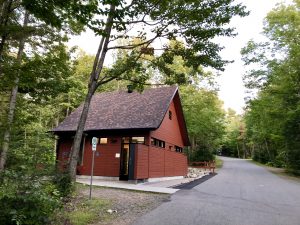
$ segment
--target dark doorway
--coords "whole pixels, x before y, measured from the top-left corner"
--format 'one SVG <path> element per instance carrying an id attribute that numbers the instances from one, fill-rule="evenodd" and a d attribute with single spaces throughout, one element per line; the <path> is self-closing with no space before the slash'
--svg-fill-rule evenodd
<path id="1" fill-rule="evenodd" d="M 135 144 L 126 143 L 122 143 L 121 147 L 120 166 L 120 180 L 133 180 L 134 178 L 134 164 L 135 148 Z"/>

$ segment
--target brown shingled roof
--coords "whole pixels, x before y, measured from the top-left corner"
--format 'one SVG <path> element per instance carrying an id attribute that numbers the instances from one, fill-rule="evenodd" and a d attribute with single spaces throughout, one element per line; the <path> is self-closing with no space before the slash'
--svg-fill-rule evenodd
<path id="1" fill-rule="evenodd" d="M 118 91 L 95 94 L 92 99 L 85 127 L 85 131 L 98 130 L 129 129 L 155 129 L 159 127 L 170 104 L 178 89 L 175 85 L 168 87 L 164 87 L 148 89 L 141 93 L 136 92 L 130 93 L 126 91 Z M 73 112 L 61 123 L 51 131 L 55 132 L 76 131 L 82 108 L 82 105 Z"/>

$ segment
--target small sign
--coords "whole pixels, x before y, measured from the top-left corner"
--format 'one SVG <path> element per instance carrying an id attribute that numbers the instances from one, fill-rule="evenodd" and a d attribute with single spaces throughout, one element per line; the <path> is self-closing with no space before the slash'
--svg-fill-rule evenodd
<path id="1" fill-rule="evenodd" d="M 120 153 L 116 153 L 115 156 L 115 158 L 120 158 Z"/>
<path id="2" fill-rule="evenodd" d="M 94 137 L 92 139 L 92 151 L 96 151 L 97 144 L 98 142 L 98 138 Z"/>

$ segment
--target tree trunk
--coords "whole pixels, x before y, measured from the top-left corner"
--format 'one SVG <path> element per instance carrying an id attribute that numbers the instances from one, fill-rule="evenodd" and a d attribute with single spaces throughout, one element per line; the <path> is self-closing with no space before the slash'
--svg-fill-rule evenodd
<path id="1" fill-rule="evenodd" d="M 97 84 L 95 80 L 90 86 L 87 95 L 85 99 L 84 105 L 82 110 L 81 115 L 77 129 L 74 139 L 72 148 L 69 160 L 69 173 L 73 181 L 75 181 L 76 177 L 76 169 L 79 155 L 80 147 L 81 142 L 85 124 L 88 114 L 90 103 L 93 95 L 96 89 Z"/>
<path id="2" fill-rule="evenodd" d="M 102 37 L 99 46 L 98 51 L 95 58 L 94 63 L 93 69 L 91 73 L 89 83 L 88 90 L 83 107 L 81 115 L 76 132 L 73 143 L 69 160 L 68 171 L 71 178 L 74 182 L 76 179 L 76 169 L 78 161 L 80 149 L 81 142 L 88 113 L 90 104 L 92 97 L 98 86 L 98 80 L 102 70 L 107 51 L 110 36 L 113 22 L 113 15 L 115 11 L 115 6 L 111 4 L 110 10 L 105 27 L 105 31 L 106 35 Z M 101 52 L 101 57 L 100 55 Z"/>
<path id="3" fill-rule="evenodd" d="M 245 141 L 243 138 L 243 157 L 245 160 L 246 156 L 246 148 Z"/>
<path id="4" fill-rule="evenodd" d="M 66 113 L 66 118 L 69 114 L 70 108 L 70 97 L 68 92 L 68 101 Z"/>
<path id="5" fill-rule="evenodd" d="M 240 155 L 238 143 L 237 141 L 237 148 L 238 158 L 240 158 Z"/>
<path id="6" fill-rule="evenodd" d="M 267 141 L 266 137 L 264 140 L 264 141 L 267 153 L 268 153 L 269 160 L 271 160 L 272 162 L 273 158 L 271 155 Z"/>
<path id="7" fill-rule="evenodd" d="M 7 26 L 10 15 L 10 13 L 12 5 L 12 0 L 8 0 L 3 3 L 2 8 L 0 19 L 0 24 L 2 27 L 6 27 Z M 2 57 L 3 55 L 4 47 L 8 34 L 5 32 L 4 31 L 1 35 L 0 50 L 0 79 L 2 75 L 2 67 L 3 61 Z"/>
<path id="8" fill-rule="evenodd" d="M 192 151 L 195 151 L 195 136 L 192 136 L 192 140 L 191 147 Z"/>
<path id="9" fill-rule="evenodd" d="M 18 70 L 17 73 L 12 90 L 10 98 L 8 114 L 7 123 L 7 127 L 4 133 L 4 137 L 3 139 L 1 155 L 0 162 L 0 171 L 3 171 L 5 167 L 7 156 L 7 154 L 9 150 L 9 145 L 11 133 L 11 129 L 13 122 L 14 114 L 15 112 L 17 95 L 18 91 L 19 77 L 20 70 Z M 22 61 L 22 57 L 25 44 L 25 38 L 22 38 L 19 43 L 19 47 L 17 57 L 16 64 L 20 65 Z M 26 11 L 25 13 L 23 27 L 27 26 L 29 19 L 29 13 Z"/>

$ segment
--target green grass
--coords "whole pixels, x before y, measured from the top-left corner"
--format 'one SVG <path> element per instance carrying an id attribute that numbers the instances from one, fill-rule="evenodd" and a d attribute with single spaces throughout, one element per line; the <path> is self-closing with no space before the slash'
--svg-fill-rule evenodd
<path id="1" fill-rule="evenodd" d="M 218 157 L 216 157 L 215 160 L 216 164 L 216 168 L 218 169 L 222 168 L 223 164 L 223 161 Z"/>
<path id="2" fill-rule="evenodd" d="M 70 220 L 71 224 L 76 225 L 85 225 L 102 220 L 100 221 L 105 221 L 109 220 L 112 216 L 105 211 L 110 207 L 111 203 L 109 201 L 101 199 L 96 199 L 88 200 L 86 199 L 76 204 L 76 208 L 72 211 L 68 213 L 68 217 Z"/>

